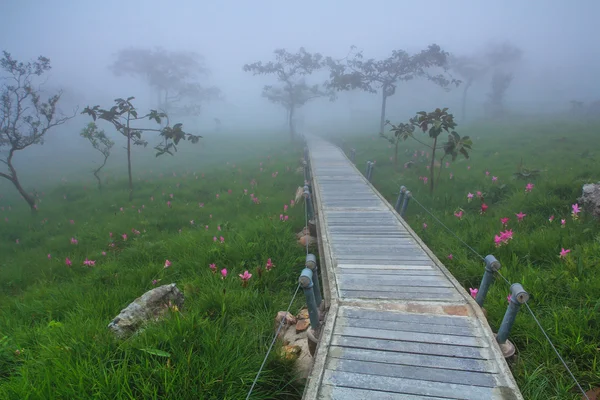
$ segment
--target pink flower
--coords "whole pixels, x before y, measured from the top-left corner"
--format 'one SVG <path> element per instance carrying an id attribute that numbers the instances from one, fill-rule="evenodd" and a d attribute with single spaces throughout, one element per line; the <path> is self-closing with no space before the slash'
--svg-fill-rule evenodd
<path id="1" fill-rule="evenodd" d="M 510 304 L 512 297 L 512 296 L 510 293 L 507 297 L 507 300 Z"/>
<path id="2" fill-rule="evenodd" d="M 450 164 L 449 162 L 446 162 L 445 165 L 446 168 L 449 168 Z"/>
<path id="3" fill-rule="evenodd" d="M 572 205 L 572 215 L 574 219 L 576 219 L 581 211 L 581 210 L 578 204 L 577 203 Z"/>
<path id="4" fill-rule="evenodd" d="M 49 259 L 53 258 L 52 257 L 51 254 L 48 254 L 47 257 Z"/>
<path id="5" fill-rule="evenodd" d="M 199 208 L 203 208 L 204 207 L 204 203 L 199 203 L 198 206 L 199 204 Z"/>
<path id="6" fill-rule="evenodd" d="M 104 251 L 103 250 L 101 254 L 103 255 L 101 256 L 106 256 L 107 253 Z"/>
<path id="7" fill-rule="evenodd" d="M 170 209 L 171 207 L 171 201 L 167 201 L 167 205 Z"/>
<path id="8" fill-rule="evenodd" d="M 566 219 L 561 219 L 561 228 L 564 228 L 566 225 Z"/>
<path id="9" fill-rule="evenodd" d="M 95 261 L 91 260 L 89 260 L 88 261 L 87 256 L 83 263 L 84 265 L 89 266 L 93 266 L 95 265 Z"/>
<path id="10" fill-rule="evenodd" d="M 121 235 L 124 242 L 125 241 L 127 240 L 127 234 L 123 234 Z"/>
<path id="11" fill-rule="evenodd" d="M 289 216 L 287 215 L 284 216 L 284 221 L 288 221 Z"/>
<path id="12" fill-rule="evenodd" d="M 427 177 L 423 177 L 423 181 L 425 185 L 426 183 L 427 185 L 428 179 Z"/>
<path id="13" fill-rule="evenodd" d="M 221 229 L 220 225 L 217 227 L 218 231 L 221 231 Z"/>
<path id="14" fill-rule="evenodd" d="M 488 172 L 487 170 L 485 173 L 486 176 L 489 176 L 490 174 L 489 170 Z"/>
<path id="15" fill-rule="evenodd" d="M 463 214 L 463 210 L 461 210 L 459 211 L 454 213 L 454 216 L 458 217 L 456 218 L 462 219 L 464 212 Z"/>
<path id="16" fill-rule="evenodd" d="M 283 214 L 280 214 L 280 220 L 283 221 Z"/>
<path id="17" fill-rule="evenodd" d="M 156 285 L 158 281 L 155 279 L 153 280 L 152 281 L 152 285 Z"/>
<path id="18" fill-rule="evenodd" d="M 111 232 L 109 232 L 109 237 L 111 237 L 112 239 L 113 233 Z"/>
<path id="19" fill-rule="evenodd" d="M 488 207 L 485 203 L 482 203 L 481 208 L 481 214 L 484 214 L 486 211 Z"/>
<path id="20" fill-rule="evenodd" d="M 274 265 L 271 260 L 271 259 L 270 257 L 267 261 L 265 268 L 268 272 L 269 271 L 274 267 Z"/>
<path id="21" fill-rule="evenodd" d="M 169 196 L 172 200 L 174 196 L 175 195 L 171 194 Z"/>
<path id="22" fill-rule="evenodd" d="M 474 195 L 473 194 L 469 192 L 467 195 L 468 202 L 469 202 L 473 199 Z"/>
<path id="23" fill-rule="evenodd" d="M 205 225 L 205 230 L 208 230 L 209 226 L 207 225 Z"/>
<path id="24" fill-rule="evenodd" d="M 513 231 L 511 230 L 507 230 L 503 232 L 502 233 L 501 231 L 499 235 L 495 235 L 494 240 L 496 247 L 500 247 L 503 244 L 507 244 L 509 240 L 513 239 Z"/>
<path id="25" fill-rule="evenodd" d="M 240 279 L 241 278 L 243 286 L 246 286 L 249 280 L 252 276 L 253 275 L 246 270 L 243 274 L 239 274 Z"/>
<path id="26" fill-rule="evenodd" d="M 566 258 L 567 254 L 572 251 L 570 249 L 566 249 L 562 248 L 560 253 L 559 256 L 561 258 Z"/>
<path id="27" fill-rule="evenodd" d="M 247 195 L 248 191 L 248 189 L 244 189 L 244 195 Z"/>
<path id="28" fill-rule="evenodd" d="M 467 169 L 470 170 L 471 168 L 471 166 L 467 166 Z"/>
<path id="29" fill-rule="evenodd" d="M 478 289 L 476 288 L 469 288 L 470 293 L 471 297 L 475 299 L 477 295 L 478 291 Z"/>
<path id="30" fill-rule="evenodd" d="M 123 212 L 124 212 L 124 208 L 122 207 L 120 207 L 120 211 Z"/>
<path id="31" fill-rule="evenodd" d="M 284 206 L 284 211 L 285 213 L 288 209 L 288 205 L 286 203 Z"/>
<path id="32" fill-rule="evenodd" d="M 225 242 L 225 240 L 223 236 L 220 236 L 220 242 L 223 243 Z"/>
<path id="33" fill-rule="evenodd" d="M 482 198 L 482 193 L 481 191 L 477 191 L 476 194 L 476 195 L 478 198 Z"/>
<path id="34" fill-rule="evenodd" d="M 523 220 L 526 215 L 527 214 L 525 214 L 521 212 L 517 213 L 519 214 L 514 214 L 517 216 L 518 220 L 518 222 L 521 222 Z"/>
<path id="35" fill-rule="evenodd" d="M 216 270 L 217 268 L 215 263 L 211 263 L 213 264 L 209 264 L 209 267 L 213 273 L 216 273 Z"/>
<path id="36" fill-rule="evenodd" d="M 554 218 L 555 219 L 554 215 L 551 215 L 548 220 L 550 221 L 548 222 L 553 222 Z"/>
<path id="37" fill-rule="evenodd" d="M 525 188 L 526 193 L 527 192 L 531 192 L 534 187 L 534 184 L 530 183 L 528 183 Z"/>
<path id="38" fill-rule="evenodd" d="M 453 256 L 454 255 L 450 254 L 446 257 L 450 260 L 453 260 Z"/>
<path id="39" fill-rule="evenodd" d="M 72 245 L 73 244 L 76 245 L 78 244 L 78 240 L 73 237 L 72 237 L 70 241 Z"/>
<path id="40" fill-rule="evenodd" d="M 453 173 L 450 173 L 449 175 L 449 179 L 453 179 Z"/>
<path id="41" fill-rule="evenodd" d="M 423 223 L 423 229 L 426 229 L 428 225 L 425 223 Z"/>
<path id="42" fill-rule="evenodd" d="M 213 236 L 213 242 L 216 242 L 217 241 L 217 237 L 215 236 Z"/>
<path id="43" fill-rule="evenodd" d="M 72 261 L 67 257 L 65 260 L 65 264 L 69 267 L 72 265 Z"/>
<path id="44" fill-rule="evenodd" d="M 216 194 L 216 199 L 219 199 L 220 197 L 220 195 L 218 194 Z"/>
<path id="45" fill-rule="evenodd" d="M 506 218 L 501 218 L 500 220 L 503 226 L 507 226 L 509 219 L 508 217 L 504 217 Z"/>
<path id="46" fill-rule="evenodd" d="M 232 192 L 232 191 L 230 188 L 228 191 L 228 194 L 231 194 Z"/>
<path id="47" fill-rule="evenodd" d="M 222 279 L 225 279 L 227 276 L 228 272 L 226 268 L 223 268 L 220 272 L 222 276 Z"/>
<path id="48" fill-rule="evenodd" d="M 75 224 L 74 220 L 71 219 L 70 222 L 71 225 L 74 225 Z"/>
<path id="49" fill-rule="evenodd" d="M 171 262 L 167 259 L 165 262 L 164 267 L 165 269 L 170 267 L 171 266 Z"/>

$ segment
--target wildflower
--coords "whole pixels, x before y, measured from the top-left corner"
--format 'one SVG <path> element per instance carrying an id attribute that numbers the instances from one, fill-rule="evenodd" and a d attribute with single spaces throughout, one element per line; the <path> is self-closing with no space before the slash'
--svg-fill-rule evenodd
<path id="1" fill-rule="evenodd" d="M 245 287 L 247 284 L 249 280 L 252 276 L 253 275 L 246 270 L 243 274 L 239 274 L 239 278 L 240 277 L 242 281 L 242 285 Z"/>
<path id="2" fill-rule="evenodd" d="M 473 194 L 469 192 L 467 195 L 468 202 L 472 202 L 470 201 L 472 200 L 474 195 Z"/>
<path id="3" fill-rule="evenodd" d="M 223 243 L 225 242 L 225 240 L 223 236 L 220 236 L 220 242 Z"/>
<path id="4" fill-rule="evenodd" d="M 16 244 L 19 244 L 19 239 L 16 239 Z"/>
<path id="5" fill-rule="evenodd" d="M 507 297 L 507 300 L 510 304 L 512 297 L 512 296 L 510 293 Z"/>
<path id="6" fill-rule="evenodd" d="M 215 263 L 211 263 L 213 264 L 209 264 L 209 267 L 213 273 L 216 273 L 216 270 L 217 268 Z"/>
<path id="7" fill-rule="evenodd" d="M 209 226 L 207 225 L 205 225 L 205 230 L 208 230 Z"/>
<path id="8" fill-rule="evenodd" d="M 124 212 L 124 208 L 122 207 L 120 207 L 120 211 L 123 212 Z"/>
<path id="9" fill-rule="evenodd" d="M 78 240 L 73 237 L 72 237 L 70 241 L 72 245 L 73 244 L 76 245 L 78 244 Z"/>
<path id="10" fill-rule="evenodd" d="M 508 217 L 504 217 L 506 218 L 501 218 L 500 220 L 502 224 L 502 225 L 506 227 L 508 223 L 509 219 Z"/>
<path id="11" fill-rule="evenodd" d="M 199 208 L 203 208 L 204 207 L 204 203 L 198 203 L 199 207 Z"/>
<path id="12" fill-rule="evenodd" d="M 485 173 L 486 176 L 489 176 L 490 174 L 489 170 L 488 172 L 487 170 Z"/>
<path id="13" fill-rule="evenodd" d="M 450 260 L 453 260 L 453 256 L 454 255 L 450 254 L 446 257 Z"/>
<path id="14" fill-rule="evenodd" d="M 449 175 L 449 179 L 453 179 L 453 173 L 450 173 Z"/>
<path id="15" fill-rule="evenodd" d="M 578 218 L 578 214 L 582 211 L 577 203 L 572 205 L 572 215 L 573 219 L 577 219 Z"/>
<path id="16" fill-rule="evenodd" d="M 228 194 L 231 194 L 232 192 L 232 191 L 230 188 L 228 191 Z"/>
<path id="17" fill-rule="evenodd" d="M 426 183 L 427 185 L 428 179 L 427 177 L 423 177 L 423 181 L 425 185 Z"/>
<path id="18" fill-rule="evenodd" d="M 50 259 L 52 258 L 51 254 L 47 254 L 47 258 Z"/>
<path id="19" fill-rule="evenodd" d="M 75 224 L 74 220 L 71 219 L 70 222 L 71 225 L 74 225 Z"/>
<path id="20" fill-rule="evenodd" d="M 222 279 L 225 279 L 228 273 L 227 269 L 225 268 L 224 268 L 220 271 Z"/>
<path id="21" fill-rule="evenodd" d="M 213 242 L 216 242 L 217 241 L 217 237 L 215 236 L 213 236 Z"/>
<path id="22" fill-rule="evenodd" d="M 167 205 L 170 209 L 172 207 L 171 202 L 172 201 L 167 201 Z"/>
<path id="23" fill-rule="evenodd" d="M 531 192 L 534 187 L 534 184 L 530 183 L 528 183 L 525 188 L 526 193 L 527 192 Z"/>
<path id="24" fill-rule="evenodd" d="M 221 231 L 221 229 L 220 225 L 217 227 L 218 231 Z"/>
<path id="25" fill-rule="evenodd" d="M 172 194 L 169 195 L 172 200 L 174 196 L 173 194 Z"/>
<path id="26" fill-rule="evenodd" d="M 95 265 L 95 261 L 91 260 L 89 260 L 88 261 L 87 256 L 83 263 L 84 265 L 89 266 L 93 266 Z"/>
<path id="27" fill-rule="evenodd" d="M 561 228 L 564 228 L 566 225 L 566 219 L 561 219 Z"/>
<path id="28" fill-rule="evenodd" d="M 127 241 L 127 234 L 123 234 L 121 235 L 123 240 L 123 241 Z"/>
<path id="29" fill-rule="evenodd" d="M 284 211 L 285 213 L 288 209 L 288 205 L 286 203 L 284 206 Z"/>
<path id="30" fill-rule="evenodd" d="M 525 214 L 521 212 L 517 213 L 519 214 L 514 214 L 517 216 L 518 220 L 518 222 L 521 222 L 523 220 L 526 215 L 527 214 Z"/>
<path id="31" fill-rule="evenodd" d="M 455 216 L 460 219 L 462 219 L 464 212 L 463 214 L 463 210 L 458 211 L 460 212 L 455 212 L 454 215 Z"/>
<path id="32" fill-rule="evenodd" d="M 248 189 L 244 189 L 244 195 L 247 195 L 248 193 Z"/>
<path id="33" fill-rule="evenodd" d="M 271 260 L 271 259 L 270 257 L 267 261 L 266 266 L 265 264 L 265 268 L 268 272 L 269 271 L 274 267 L 274 265 Z"/>
<path id="34" fill-rule="evenodd" d="M 425 223 L 423 223 L 423 229 L 426 229 L 428 225 Z"/>
<path id="35" fill-rule="evenodd" d="M 152 285 L 156 285 L 158 281 L 155 279 L 153 280 L 152 281 Z"/>
<path id="36" fill-rule="evenodd" d="M 492 178 L 492 182 L 496 182 L 498 180 L 497 176 L 493 176 Z"/>
<path id="37" fill-rule="evenodd" d="M 280 220 L 283 221 L 283 214 L 280 214 Z"/>
<path id="38" fill-rule="evenodd" d="M 477 191 L 476 194 L 476 195 L 478 198 L 482 198 L 483 196 L 483 195 L 481 191 Z"/>
<path id="39" fill-rule="evenodd" d="M 218 194 L 216 194 L 216 199 L 219 199 L 220 197 L 220 195 Z"/>
<path id="40" fill-rule="evenodd" d="M 67 257 L 65 260 L 65 262 L 66 266 L 70 267 L 72 265 L 72 261 Z"/>
<path id="41" fill-rule="evenodd" d="M 548 222 L 553 222 L 554 218 L 555 219 L 554 215 L 551 215 L 548 220 L 550 221 Z"/>
<path id="42" fill-rule="evenodd" d="M 559 256 L 561 258 L 566 258 L 567 254 L 571 251 L 570 249 L 566 249 L 562 248 L 560 253 Z"/>
<path id="43" fill-rule="evenodd" d="M 511 230 L 507 230 L 505 231 L 500 233 L 499 235 L 495 235 L 494 240 L 496 247 L 498 247 L 502 245 L 503 244 L 507 244 L 509 240 L 513 239 L 513 231 Z"/>
<path id="44" fill-rule="evenodd" d="M 475 299 L 477 295 L 478 291 L 478 289 L 476 288 L 469 288 L 470 293 L 471 297 Z"/>
<path id="45" fill-rule="evenodd" d="M 165 269 L 170 267 L 171 266 L 171 262 L 167 259 L 165 262 L 164 267 Z"/>
<path id="46" fill-rule="evenodd" d="M 102 256 L 106 256 L 107 252 L 106 254 L 106 251 L 102 251 L 101 255 L 102 253 Z"/>
<path id="47" fill-rule="evenodd" d="M 482 203 L 481 208 L 481 214 L 484 214 L 486 211 L 488 207 L 489 206 L 484 203 Z"/>
<path id="48" fill-rule="evenodd" d="M 284 221 L 288 221 L 289 216 L 287 215 L 284 216 Z"/>

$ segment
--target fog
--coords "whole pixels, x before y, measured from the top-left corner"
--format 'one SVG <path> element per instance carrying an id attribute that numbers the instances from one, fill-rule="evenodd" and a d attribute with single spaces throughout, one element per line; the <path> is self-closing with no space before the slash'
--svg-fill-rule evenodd
<path id="1" fill-rule="evenodd" d="M 216 135 L 214 117 L 222 120 L 222 133 L 255 134 L 263 131 L 287 133 L 285 109 L 261 96 L 262 86 L 277 83 L 273 75 L 254 76 L 243 70 L 243 64 L 273 60 L 274 49 L 283 48 L 296 53 L 300 47 L 340 60 L 344 58 L 352 45 L 363 51 L 365 58 L 385 59 L 395 48 L 417 53 L 434 42 L 455 56 L 475 56 L 482 53 L 490 43 L 510 43 L 522 50 L 522 59 L 509 68 L 514 77 L 505 97 L 505 106 L 513 114 L 549 114 L 567 111 L 571 100 L 591 102 L 599 99 L 600 80 L 595 75 L 600 66 L 600 47 L 596 42 L 600 32 L 596 20 L 600 12 L 600 2 L 594 0 L 566 1 L 429 1 L 425 2 L 387 1 L 305 1 L 301 2 L 263 1 L 174 2 L 108 0 L 99 2 L 3 0 L 0 14 L 0 47 L 19 61 L 31 60 L 40 55 L 50 58 L 52 67 L 45 84 L 46 91 L 65 90 L 59 109 L 68 114 L 76 106 L 97 105 L 110 107 L 114 98 L 134 96 L 137 108 L 145 110 L 156 107 L 154 90 L 139 78 L 114 75 L 109 68 L 121 49 L 134 47 L 196 52 L 204 57 L 210 74 L 199 79 L 200 83 L 219 87 L 224 99 L 203 103 L 200 116 L 182 119 L 185 129 L 193 134 Z M 303 121 L 297 130 L 343 129 L 360 126 L 366 133 L 377 132 L 381 95 L 355 91 L 337 92 L 337 100 L 317 99 L 298 110 L 298 118 Z M 423 109 L 446 107 L 459 114 L 463 87 L 452 87 L 446 91 L 423 78 L 399 83 L 395 95 L 388 99 L 387 116 L 392 121 L 404 119 Z M 48 133 L 45 146 L 35 146 L 20 153 L 16 162 L 21 165 L 50 160 L 59 151 L 67 151 L 74 158 L 80 149 L 89 150 L 89 144 L 77 134 L 92 119 L 79 115 L 74 119 Z M 468 96 L 469 122 L 483 117 L 485 96 L 491 90 L 489 74 L 474 82 Z M 329 79 L 327 69 L 306 78 L 312 85 Z M 113 134 L 109 125 L 102 125 L 109 135 Z"/>

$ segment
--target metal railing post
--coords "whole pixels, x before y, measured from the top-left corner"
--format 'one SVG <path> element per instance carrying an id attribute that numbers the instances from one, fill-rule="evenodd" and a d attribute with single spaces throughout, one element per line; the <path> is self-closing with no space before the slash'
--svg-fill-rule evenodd
<path id="1" fill-rule="evenodd" d="M 399 212 L 399 210 L 403 202 L 405 194 L 407 190 L 405 186 L 401 185 L 403 186 L 400 186 L 400 190 L 394 209 L 395 207 L 396 212 Z"/>
<path id="2" fill-rule="evenodd" d="M 375 164 L 374 162 L 371 162 L 370 167 L 368 171 L 367 178 L 370 183 L 371 180 L 373 171 Z"/>
<path id="3" fill-rule="evenodd" d="M 356 150 L 353 147 L 350 151 L 350 160 L 353 162 L 351 163 L 355 163 Z"/>
<path id="4" fill-rule="evenodd" d="M 494 280 L 494 273 L 500 269 L 501 265 L 499 261 L 492 255 L 487 255 L 484 259 L 486 264 L 484 274 L 475 299 L 479 306 L 482 307 L 484 303 L 491 284 Z"/>
<path id="5" fill-rule="evenodd" d="M 524 289 L 520 283 L 515 283 L 510 286 L 511 295 L 507 309 L 497 334 L 496 339 L 503 353 L 506 358 L 511 357 L 515 352 L 515 347 L 508 339 L 509 334 L 517 315 L 521 305 L 527 302 L 529 298 L 529 294 Z"/>
<path id="6" fill-rule="evenodd" d="M 407 190 L 404 197 L 402 206 L 400 214 L 402 218 L 403 216 L 404 218 L 409 201 L 412 196 L 411 192 Z"/>
<path id="7" fill-rule="evenodd" d="M 313 288 L 313 282 L 312 278 L 313 274 L 309 268 L 304 268 L 299 279 L 299 284 L 303 289 L 306 299 L 309 315 L 310 322 L 312 329 L 316 331 L 320 327 L 318 308 L 317 306 Z"/>
<path id="8" fill-rule="evenodd" d="M 313 254 L 307 254 L 306 259 L 305 266 L 311 270 L 313 274 L 312 281 L 314 286 L 314 290 L 313 290 L 317 306 L 320 307 L 322 302 L 322 297 L 320 289 L 320 285 L 318 273 L 318 268 L 316 260 L 316 256 Z"/>
<path id="9" fill-rule="evenodd" d="M 365 177 L 368 177 L 369 171 L 371 167 L 371 161 L 367 161 L 367 164 L 365 173 Z"/>
<path id="10" fill-rule="evenodd" d="M 307 206 L 308 219 L 311 220 L 313 219 L 314 213 L 313 205 L 309 187 L 308 185 L 305 185 L 303 195 L 304 195 Z"/>

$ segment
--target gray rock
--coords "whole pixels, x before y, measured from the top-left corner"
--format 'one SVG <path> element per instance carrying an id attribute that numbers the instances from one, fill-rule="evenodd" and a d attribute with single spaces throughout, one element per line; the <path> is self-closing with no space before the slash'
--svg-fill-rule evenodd
<path id="1" fill-rule="evenodd" d="M 583 187 L 583 191 L 582 196 L 577 200 L 582 204 L 584 211 L 591 214 L 595 217 L 600 219 L 600 182 L 594 184 L 585 184 Z"/>
<path id="2" fill-rule="evenodd" d="M 145 293 L 136 299 L 120 312 L 120 314 L 109 323 L 108 327 L 120 338 L 133 334 L 147 321 L 157 321 L 168 311 L 169 307 L 176 306 L 180 309 L 183 305 L 184 301 L 184 295 L 176 288 L 176 284 L 174 283 L 155 288 Z"/>

